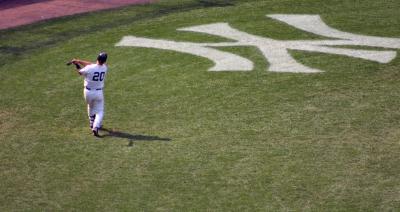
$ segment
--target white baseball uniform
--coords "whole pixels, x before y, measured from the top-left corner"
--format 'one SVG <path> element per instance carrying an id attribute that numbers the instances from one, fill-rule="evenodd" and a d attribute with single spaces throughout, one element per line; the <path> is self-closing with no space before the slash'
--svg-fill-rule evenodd
<path id="1" fill-rule="evenodd" d="M 97 64 L 90 64 L 78 71 L 84 78 L 84 97 L 87 104 L 90 126 L 93 130 L 97 128 L 98 130 L 102 126 L 102 122 L 104 114 L 104 98 L 103 93 L 105 77 L 107 72 L 107 67 L 105 64 L 101 65 Z"/>

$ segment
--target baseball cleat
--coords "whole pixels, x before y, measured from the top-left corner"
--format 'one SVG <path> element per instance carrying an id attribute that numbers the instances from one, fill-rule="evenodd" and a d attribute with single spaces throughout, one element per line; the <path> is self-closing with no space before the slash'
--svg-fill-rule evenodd
<path id="1" fill-rule="evenodd" d="M 94 136 L 99 137 L 98 130 L 97 128 L 96 128 L 92 130 Z"/>

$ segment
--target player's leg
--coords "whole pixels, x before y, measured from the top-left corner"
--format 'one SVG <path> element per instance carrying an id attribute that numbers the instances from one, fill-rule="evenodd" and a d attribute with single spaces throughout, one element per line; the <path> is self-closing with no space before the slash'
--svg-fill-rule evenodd
<path id="1" fill-rule="evenodd" d="M 102 122 L 104 114 L 104 102 L 103 93 L 102 91 L 98 91 L 97 93 L 96 91 L 96 96 L 93 102 L 93 109 L 95 113 L 95 119 L 93 125 L 92 131 L 95 136 L 98 136 L 98 131 L 102 126 Z"/>
<path id="2" fill-rule="evenodd" d="M 90 102 L 91 101 L 87 102 L 87 109 L 88 113 L 89 123 L 91 129 L 93 128 L 93 124 L 95 119 L 95 115 L 96 116 L 93 109 L 92 110 L 93 106 L 93 102 L 94 101 Z"/>
<path id="3" fill-rule="evenodd" d="M 94 102 L 95 118 L 93 125 L 93 129 L 95 128 L 100 129 L 102 127 L 102 123 L 104 115 L 104 100 L 101 94 L 101 97 L 96 99 Z"/>
<path id="4" fill-rule="evenodd" d="M 84 89 L 84 94 L 85 100 L 87 104 L 87 108 L 89 121 L 90 129 L 94 128 L 93 127 L 93 125 L 95 118 L 95 112 L 93 108 L 94 108 L 94 100 L 92 92 L 91 92 L 86 89 Z"/>

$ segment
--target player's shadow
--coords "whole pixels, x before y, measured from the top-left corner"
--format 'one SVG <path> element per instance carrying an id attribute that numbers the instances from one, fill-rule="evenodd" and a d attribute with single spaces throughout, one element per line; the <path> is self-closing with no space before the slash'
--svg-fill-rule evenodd
<path id="1" fill-rule="evenodd" d="M 113 137 L 127 139 L 129 140 L 129 142 L 128 146 L 132 146 L 134 141 L 171 141 L 171 139 L 169 138 L 163 138 L 156 136 L 141 135 L 137 134 L 132 134 L 109 129 L 105 128 L 101 128 L 100 131 L 106 132 L 106 134 L 103 134 L 98 137 L 104 138 L 107 137 Z"/>

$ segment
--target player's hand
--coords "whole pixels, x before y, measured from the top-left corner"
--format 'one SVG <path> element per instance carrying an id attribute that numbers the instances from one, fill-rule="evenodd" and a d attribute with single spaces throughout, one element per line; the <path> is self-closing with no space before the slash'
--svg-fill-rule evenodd
<path id="1" fill-rule="evenodd" d="M 73 59 L 70 61 L 74 64 L 79 64 L 79 60 L 77 59 Z"/>

